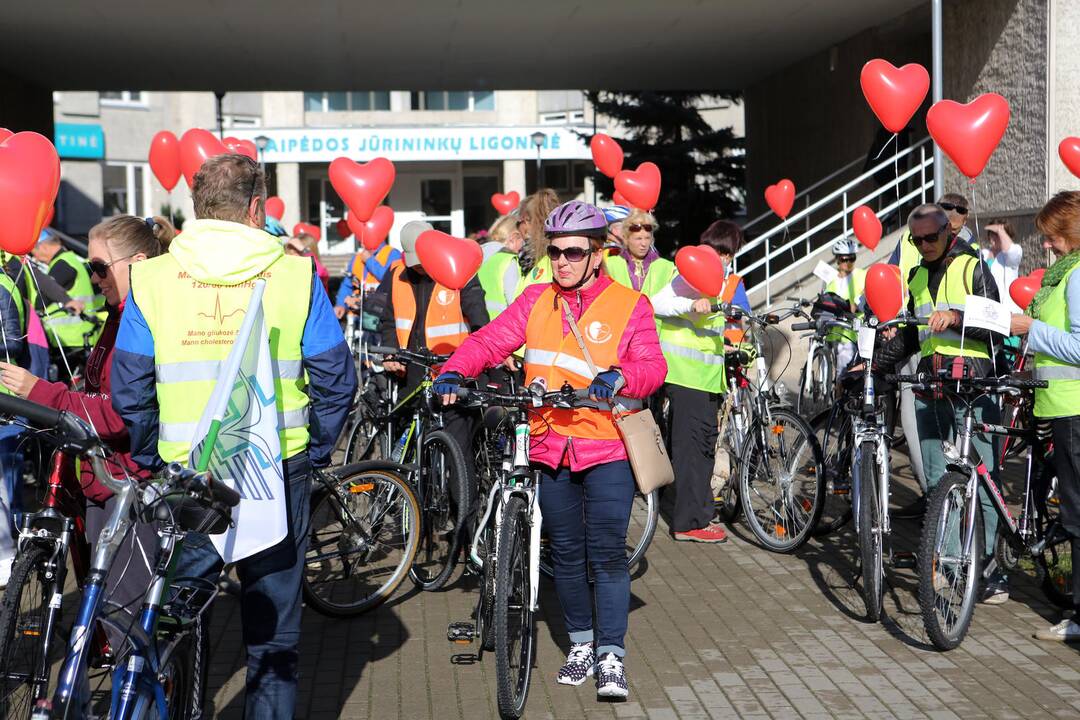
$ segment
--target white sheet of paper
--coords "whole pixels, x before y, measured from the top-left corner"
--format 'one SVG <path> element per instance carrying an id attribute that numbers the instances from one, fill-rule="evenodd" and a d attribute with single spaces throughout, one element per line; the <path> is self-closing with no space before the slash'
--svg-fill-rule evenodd
<path id="1" fill-rule="evenodd" d="M 858 329 L 858 349 L 859 355 L 862 359 L 869 360 L 873 358 L 874 347 L 876 335 L 876 328 L 865 326 Z"/>
<path id="2" fill-rule="evenodd" d="M 813 271 L 813 274 L 827 284 L 838 278 L 838 271 L 833 267 L 823 261 L 819 261 Z"/>
<path id="3" fill-rule="evenodd" d="M 1002 303 L 978 296 L 968 295 L 965 302 L 964 321 L 965 327 L 974 327 L 986 329 L 1009 336 L 1010 329 L 1011 314 L 1007 306 Z"/>

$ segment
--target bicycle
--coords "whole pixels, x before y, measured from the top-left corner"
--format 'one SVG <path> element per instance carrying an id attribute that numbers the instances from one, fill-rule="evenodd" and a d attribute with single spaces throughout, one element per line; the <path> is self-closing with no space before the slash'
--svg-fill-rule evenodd
<path id="1" fill-rule="evenodd" d="M 980 489 L 987 494 L 999 519 L 999 531 L 993 559 L 1007 569 L 1017 569 L 1026 558 L 1051 601 L 1064 607 L 1071 605 L 1071 563 L 1070 540 L 1050 511 L 1055 484 L 1046 464 L 1035 483 L 1033 448 L 1035 444 L 1034 430 L 1012 428 L 975 420 L 974 404 L 979 398 L 990 395 L 1019 394 L 1048 386 L 1046 382 L 1009 376 L 997 378 L 955 377 L 944 371 L 942 375 L 921 374 L 893 376 L 897 382 L 909 383 L 917 390 L 937 390 L 965 407 L 962 426 L 958 428 L 956 443 L 943 443 L 948 472 L 930 493 L 918 554 L 918 598 L 925 628 L 933 645 L 940 650 L 952 650 L 963 641 L 973 617 L 979 578 L 983 577 L 983 514 L 979 502 Z M 1015 518 L 985 465 L 973 454 L 972 439 L 976 433 L 1016 437 L 1027 435 L 1029 452 L 1019 520 Z"/>
<path id="2" fill-rule="evenodd" d="M 853 313 L 840 309 L 833 312 L 822 309 L 824 292 L 815 301 L 793 298 L 799 308 L 812 308 L 810 320 L 813 324 L 819 317 L 835 322 L 829 323 L 817 323 L 805 328 L 812 331 L 809 337 L 810 342 L 805 364 L 800 372 L 799 389 L 795 407 L 798 414 L 803 415 L 811 408 L 820 408 L 830 398 L 837 377 L 842 368 L 837 367 L 837 347 L 840 341 L 835 338 L 835 330 L 852 329 Z"/>
<path id="3" fill-rule="evenodd" d="M 458 388 L 458 402 L 476 407 L 504 407 L 512 411 L 507 421 L 514 426 L 512 439 L 503 446 L 500 466 L 487 493 L 483 512 L 476 523 L 467 561 L 480 575 L 480 591 L 472 622 L 452 622 L 447 629 L 448 641 L 465 644 L 480 639 L 478 655 L 493 649 L 496 657 L 497 701 L 501 717 L 516 719 L 523 715 L 528 693 L 535 648 L 535 615 L 538 610 L 542 515 L 539 502 L 540 470 L 530 467 L 530 412 L 543 407 L 609 409 L 610 405 L 589 400 L 587 390 L 575 390 L 568 385 L 557 391 L 545 393 L 538 388 L 502 393 Z M 632 410 L 641 408 L 641 402 L 620 398 L 618 404 Z"/>
<path id="4" fill-rule="evenodd" d="M 93 561 L 52 700 L 37 699 L 31 719 L 90 717 L 93 697 L 88 676 L 89 638 L 99 623 L 113 630 L 122 640 L 122 647 L 114 647 L 113 684 L 108 717 L 120 720 L 145 716 L 155 709 L 160 717 L 188 718 L 201 713 L 202 690 L 205 683 L 207 638 L 200 620 L 218 592 L 213 583 L 197 578 L 171 578 L 171 566 L 187 532 L 222 532 L 231 523 L 231 509 L 239 502 L 240 494 L 204 473 L 198 473 L 173 464 L 167 468 L 160 483 L 151 483 L 141 490 L 131 478 L 114 479 L 106 467 L 109 450 L 86 423 L 70 413 L 57 411 L 13 396 L 0 396 L 0 414 L 27 418 L 28 422 L 56 433 L 62 448 L 91 463 L 97 478 L 116 494 L 113 510 L 95 548 Z M 153 578 L 137 618 L 111 603 L 106 596 L 106 579 L 119 546 L 132 526 L 133 511 L 145 522 L 158 520 L 160 540 Z"/>

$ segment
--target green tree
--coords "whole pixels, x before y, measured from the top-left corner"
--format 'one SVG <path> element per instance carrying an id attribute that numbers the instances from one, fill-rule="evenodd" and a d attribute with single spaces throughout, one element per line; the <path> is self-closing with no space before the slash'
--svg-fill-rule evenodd
<path id="1" fill-rule="evenodd" d="M 598 114 L 610 118 L 625 154 L 624 169 L 634 169 L 643 162 L 651 161 L 659 167 L 662 179 L 660 196 L 655 212 L 664 231 L 656 235 L 659 252 L 668 255 L 678 246 L 697 243 L 701 232 L 715 219 L 730 218 L 743 208 L 745 165 L 743 138 L 735 137 L 732 127 L 714 128 L 702 117 L 702 110 L 722 100 L 736 100 L 736 94 L 711 92 L 626 92 L 588 91 L 586 95 Z M 614 189 L 613 181 L 594 170 L 594 181 L 599 192 L 610 197 Z M 582 134 L 583 139 L 590 140 L 592 135 Z"/>

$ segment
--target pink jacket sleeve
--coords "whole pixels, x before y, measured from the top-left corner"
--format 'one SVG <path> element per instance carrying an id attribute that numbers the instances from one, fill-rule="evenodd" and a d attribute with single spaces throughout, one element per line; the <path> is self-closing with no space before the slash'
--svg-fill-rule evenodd
<path id="1" fill-rule="evenodd" d="M 642 295 L 634 309 L 620 342 L 618 353 L 622 374 L 626 384 L 620 394 L 636 398 L 645 398 L 657 391 L 663 383 L 667 373 L 667 365 L 660 347 L 652 306 L 647 297 Z"/>
<path id="2" fill-rule="evenodd" d="M 534 304 L 541 293 L 548 287 L 544 284 L 538 284 L 529 287 L 504 311 L 486 325 L 470 334 L 442 368 L 444 372 L 457 372 L 468 378 L 475 377 L 488 368 L 496 366 L 517 350 L 524 344 L 528 319 Z"/>

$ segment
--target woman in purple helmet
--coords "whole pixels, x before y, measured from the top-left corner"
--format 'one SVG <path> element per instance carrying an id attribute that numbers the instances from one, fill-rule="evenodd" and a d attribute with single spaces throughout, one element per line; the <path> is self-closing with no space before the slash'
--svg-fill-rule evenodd
<path id="1" fill-rule="evenodd" d="M 652 308 L 646 297 L 611 280 L 603 271 L 604 245 L 609 226 L 603 212 L 591 205 L 573 200 L 556 207 L 545 220 L 546 254 L 552 263 L 553 282 L 529 286 L 513 304 L 488 325 L 471 335 L 454 353 L 435 382 L 435 392 L 452 404 L 461 381 L 496 366 L 524 344 L 526 383 L 540 382 L 551 391 L 567 382 L 576 388 L 587 388 L 593 400 L 609 401 L 618 394 L 620 405 L 635 409 L 662 385 L 667 369 L 657 336 Z M 628 697 L 624 665 L 630 594 L 630 578 L 626 562 L 626 534 L 636 486 L 624 447 L 608 411 L 591 410 L 546 410 L 532 424 L 530 459 L 541 471 L 540 503 L 552 553 L 555 582 L 571 644 L 567 660 L 557 674 L 560 684 L 579 685 L 595 672 L 598 697 Z M 583 352 L 571 326 L 571 319 L 589 353 Z M 598 372 L 590 370 L 590 357 Z"/>

